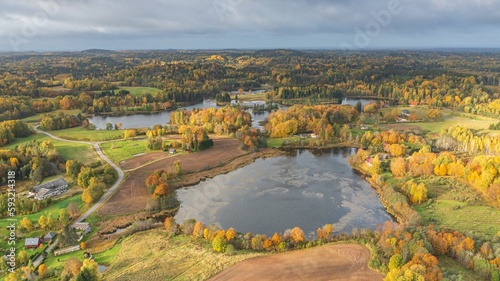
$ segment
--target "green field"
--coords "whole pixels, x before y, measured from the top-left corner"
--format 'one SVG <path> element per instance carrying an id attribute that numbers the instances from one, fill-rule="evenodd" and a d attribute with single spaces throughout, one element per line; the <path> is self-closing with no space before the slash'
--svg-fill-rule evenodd
<path id="1" fill-rule="evenodd" d="M 238 95 L 238 100 L 241 101 L 266 101 L 267 99 L 267 93 L 261 93 L 257 94 L 244 94 Z M 231 99 L 234 100 L 235 100 L 236 95 L 231 95 Z"/>
<path id="2" fill-rule="evenodd" d="M 428 197 L 430 198 L 428 202 L 415 207 L 416 210 L 421 214 L 425 224 L 433 224 L 439 227 L 445 227 L 462 232 L 467 234 L 472 231 L 478 234 L 485 234 L 495 236 L 500 230 L 500 210 L 492 206 L 488 206 L 484 204 L 481 194 L 470 187 L 465 183 L 457 181 L 452 178 L 433 177 L 419 182 L 425 183 L 428 190 Z"/>
<path id="3" fill-rule="evenodd" d="M 146 144 L 147 140 L 143 139 L 138 140 L 128 140 L 116 141 L 108 142 L 100 144 L 101 147 L 104 152 L 114 163 L 118 163 L 122 161 L 130 158 L 138 154 L 145 153 L 147 152 Z"/>
<path id="4" fill-rule="evenodd" d="M 119 242 L 116 244 L 110 249 L 101 253 L 95 255 L 95 261 L 99 264 L 104 265 L 108 265 L 108 266 L 112 264 L 116 256 L 121 249 L 122 244 L 123 243 Z"/>
<path id="5" fill-rule="evenodd" d="M 56 149 L 64 159 L 68 160 L 70 159 L 74 160 L 78 160 L 84 164 L 88 164 L 100 159 L 96 152 L 90 144 L 82 144 L 76 143 L 66 142 L 55 140 L 43 134 L 35 134 L 25 138 L 18 138 L 12 143 L 1 148 L 4 149 L 14 150 L 19 144 L 33 141 L 35 139 L 39 141 L 50 140 Z"/>
<path id="6" fill-rule="evenodd" d="M 240 252 L 233 256 L 218 253 L 214 253 L 209 244 L 205 240 L 195 239 L 189 236 L 181 236 L 169 237 L 165 231 L 161 229 L 155 229 L 153 230 L 137 233 L 124 239 L 121 248 L 108 269 L 103 276 L 103 280 L 181 280 L 204 280 L 240 261 L 253 257 L 263 255 L 262 253 L 246 253 Z"/>
<path id="7" fill-rule="evenodd" d="M 423 129 L 432 132 L 439 132 L 443 129 L 458 125 L 461 126 L 478 131 L 480 133 L 487 133 L 489 132 L 488 128 L 490 124 L 498 123 L 500 120 L 486 117 L 479 116 L 475 116 L 472 118 L 465 115 L 458 116 L 453 116 L 445 119 L 445 121 L 439 122 L 410 123 L 406 123 L 404 124 L 417 125 Z"/>
<path id="8" fill-rule="evenodd" d="M 83 255 L 85 251 L 86 250 L 80 250 L 74 252 L 62 255 L 55 257 L 52 252 L 48 255 L 47 256 L 45 262 L 44 260 L 44 264 L 51 270 L 64 267 L 64 263 L 71 258 L 75 258 L 81 261 L 84 259 Z"/>
<path id="9" fill-rule="evenodd" d="M 71 258 L 75 258 L 81 261 L 84 259 L 83 255 L 86 250 L 80 250 L 74 252 L 62 255 L 55 257 L 52 253 L 48 255 L 44 263 L 50 270 L 59 269 L 63 269 L 65 262 Z M 94 255 L 94 259 L 98 264 L 103 265 L 110 265 L 113 261 L 116 255 L 121 249 L 121 243 L 118 243 L 110 249 L 101 253 Z"/>
<path id="10" fill-rule="evenodd" d="M 77 143 L 66 142 L 51 140 L 54 146 L 59 153 L 67 160 L 78 160 L 85 164 L 89 164 L 96 161 L 100 160 L 100 158 L 95 151 L 92 145 L 83 144 Z"/>
<path id="11" fill-rule="evenodd" d="M 439 266 L 443 273 L 444 280 L 457 280 L 472 281 L 477 280 L 477 277 L 473 271 L 464 267 L 457 262 L 453 259 L 445 256 L 438 257 Z M 461 279 L 458 279 L 460 275 Z"/>
<path id="12" fill-rule="evenodd" d="M 49 131 L 54 135 L 62 138 L 74 140 L 87 141 L 95 142 L 120 139 L 123 137 L 123 131 L 119 130 L 91 130 L 80 127 L 74 127 L 76 128 L 62 129 L 64 130 Z"/>
<path id="13" fill-rule="evenodd" d="M 409 122 L 392 124 L 392 127 L 404 129 L 404 127 L 412 127 L 417 126 L 424 130 L 434 133 L 439 133 L 443 129 L 458 125 L 475 130 L 479 133 L 493 133 L 495 132 L 488 129 L 489 125 L 500 122 L 500 119 L 496 119 L 482 116 L 469 114 L 461 112 L 457 112 L 444 108 L 439 109 L 439 110 L 443 116 L 443 120 L 435 122 L 434 121 L 424 122 Z M 404 110 L 408 110 L 412 113 L 415 113 L 425 119 L 428 107 L 395 107 L 400 114 Z M 394 107 L 387 108 L 384 108 L 379 111 L 385 115 L 390 114 Z"/>
<path id="14" fill-rule="evenodd" d="M 298 136 L 294 136 L 296 137 L 278 138 L 268 138 L 267 141 L 267 146 L 273 148 L 278 148 L 282 146 L 286 139 L 289 143 L 296 143 L 300 141 L 302 139 Z"/>
<path id="15" fill-rule="evenodd" d="M 144 94 L 150 94 L 154 96 L 155 95 L 160 92 L 164 92 L 161 90 L 156 88 L 148 87 L 129 87 L 121 86 L 114 92 L 118 92 L 120 90 L 124 90 L 128 91 L 134 96 L 140 96 Z"/>
<path id="16" fill-rule="evenodd" d="M 445 227 L 462 232 L 467 234 L 471 231 L 476 233 L 489 235 L 493 238 L 500 230 L 500 210 L 494 207 L 488 206 L 473 205 L 453 200 L 436 200 L 430 204 L 423 204 L 415 208 L 422 216 L 425 224 L 433 224 L 439 227 Z"/>

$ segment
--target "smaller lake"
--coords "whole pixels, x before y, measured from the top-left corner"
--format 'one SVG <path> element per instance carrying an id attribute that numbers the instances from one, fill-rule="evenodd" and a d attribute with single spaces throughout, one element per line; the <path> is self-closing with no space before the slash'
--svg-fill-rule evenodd
<path id="1" fill-rule="evenodd" d="M 151 114 L 142 114 L 126 116 L 96 116 L 88 118 L 90 123 L 96 126 L 96 128 L 102 130 L 106 128 L 106 123 L 110 123 L 114 125 L 118 123 L 122 123 L 122 129 L 152 127 L 157 124 L 164 125 L 170 121 L 170 117 L 171 111 L 165 111 Z M 258 122 L 266 120 L 269 114 L 268 112 L 253 113 L 251 109 L 247 110 L 252 114 L 252 127 L 262 129 L 262 125 L 261 127 Z M 218 108 L 217 104 L 212 100 L 205 100 L 201 103 L 185 107 L 186 110 L 210 108 Z M 341 104 L 349 104 L 354 106 L 360 100 L 363 106 L 369 103 L 373 102 L 373 100 L 365 99 L 343 99 Z M 265 104 L 265 101 L 252 101 L 250 102 L 242 102 L 242 104 L 248 105 L 261 104 Z M 290 106 L 282 106 L 280 108 L 286 109 Z"/>
<path id="2" fill-rule="evenodd" d="M 177 190 L 177 194 L 182 206 L 175 217 L 178 223 L 190 218 L 202 221 L 205 225 L 216 224 L 225 229 L 232 227 L 243 233 L 250 232 L 271 235 L 275 232 L 283 233 L 287 229 L 299 226 L 310 237 L 314 236 L 317 228 L 329 223 L 334 224 L 336 231 L 349 231 L 355 228 L 374 228 L 379 224 L 391 219 L 380 202 L 375 190 L 351 168 L 347 162 L 347 157 L 355 153 L 355 149 L 346 148 L 316 155 L 306 150 L 299 150 L 295 156 L 260 159 L 249 165 L 224 175 L 220 175 L 194 186 Z"/>

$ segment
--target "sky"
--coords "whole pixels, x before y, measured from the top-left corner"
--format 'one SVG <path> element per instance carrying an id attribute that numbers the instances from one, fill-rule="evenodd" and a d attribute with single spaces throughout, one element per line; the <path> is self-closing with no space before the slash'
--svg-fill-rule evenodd
<path id="1" fill-rule="evenodd" d="M 138 0 L 0 0 L 0 51 L 75 51 L 96 48 L 114 50 L 163 49 L 271 49 L 280 48 L 303 49 L 348 49 L 352 50 L 379 49 L 462 48 L 500 48 L 500 0 Z"/>

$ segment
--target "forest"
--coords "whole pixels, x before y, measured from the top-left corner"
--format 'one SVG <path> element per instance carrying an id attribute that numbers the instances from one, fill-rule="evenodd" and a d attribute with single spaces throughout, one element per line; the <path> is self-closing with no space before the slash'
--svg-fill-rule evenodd
<path id="1" fill-rule="evenodd" d="M 239 233 L 234 228 L 222 229 L 193 220 L 178 223 L 171 217 L 161 219 L 169 236 L 185 235 L 206 243 L 217 253 L 233 255 L 239 251 L 276 252 L 307 248 L 337 241 L 356 241 L 372 249 L 371 267 L 386 275 L 386 280 L 463 280 L 460 273 L 446 271 L 440 262 L 446 257 L 483 280 L 500 280 L 500 231 L 476 225 L 474 231 L 446 222 L 447 203 L 452 211 L 485 209 L 493 217 L 500 208 L 500 52 L 491 51 L 460 50 L 410 51 L 373 51 L 345 53 L 340 51 L 249 50 L 173 51 L 155 51 L 28 53 L 0 53 L 0 184 L 8 183 L 8 171 L 15 171 L 16 179 L 25 188 L 56 176 L 65 176 L 78 190 L 77 199 L 87 207 L 96 202 L 119 177 L 112 166 L 99 160 L 71 159 L 55 147 L 57 142 L 38 138 L 35 125 L 44 130 L 65 135 L 71 130 L 86 134 L 116 134 L 106 140 L 119 138 L 143 146 L 145 153 L 175 153 L 175 148 L 184 153 L 200 153 L 214 145 L 214 138 L 237 138 L 245 154 L 275 147 L 285 150 L 297 148 L 355 147 L 359 149 L 349 160 L 352 167 L 364 176 L 376 190 L 382 204 L 398 223 L 388 222 L 373 229 L 355 229 L 348 233 L 336 233 L 331 224 L 319 227 L 314 239 L 307 240 L 299 227 L 270 236 L 254 233 Z M 147 212 L 175 211 L 180 205 L 169 182 L 183 178 L 181 162 L 177 160 L 170 169 L 156 170 L 141 183 L 148 191 Z M 170 119 L 149 128 L 120 129 L 125 124 L 107 125 L 107 130 L 93 130 L 89 121 L 92 116 L 146 114 L 169 110 Z M 52 200 L 40 201 L 19 196 L 15 203 L 19 214 L 26 217 L 24 230 L 37 229 L 27 217 L 51 207 Z M 250 92 L 262 90 L 258 96 L 268 103 L 250 106 L 232 103 L 232 99 L 258 99 Z M 269 113 L 267 120 L 258 128 L 252 126 L 252 115 L 249 110 Z M 213 98 L 219 107 L 187 110 L 179 107 L 200 103 Z M 0 217 L 7 217 L 7 194 L 0 197 Z M 344 98 L 370 99 L 369 103 L 341 104 Z M 60 228 L 63 233 L 69 221 L 63 211 Z M 495 120 L 480 128 L 473 127 L 482 120 Z M 38 228 L 46 230 L 44 219 L 38 222 Z"/>

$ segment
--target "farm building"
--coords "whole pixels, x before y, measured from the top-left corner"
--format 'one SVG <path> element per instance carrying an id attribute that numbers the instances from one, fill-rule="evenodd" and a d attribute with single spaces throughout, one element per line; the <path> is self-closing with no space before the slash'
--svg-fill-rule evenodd
<path id="1" fill-rule="evenodd" d="M 73 226 L 74 229 L 82 231 L 84 235 L 85 234 L 90 233 L 92 229 L 89 223 L 82 222 L 76 223 L 74 223 Z"/>
<path id="2" fill-rule="evenodd" d="M 54 251 L 54 256 L 57 256 L 73 252 L 80 250 L 80 245 L 74 245 L 76 246 L 72 246 L 61 249 Z"/>
<path id="3" fill-rule="evenodd" d="M 40 238 L 26 238 L 25 241 L 25 248 L 29 249 L 32 248 L 36 248 L 42 244 L 42 242 Z"/>
<path id="4" fill-rule="evenodd" d="M 57 234 L 56 233 L 51 231 L 52 232 L 46 233 L 48 234 L 44 236 L 43 241 L 45 243 L 49 243 L 53 240 L 51 239 L 54 239 Z"/>
<path id="5" fill-rule="evenodd" d="M 29 194 L 30 197 L 34 197 L 38 200 L 42 200 L 55 196 L 59 195 L 67 191 L 68 183 L 62 178 L 60 178 L 53 181 L 49 182 L 33 187 Z"/>

